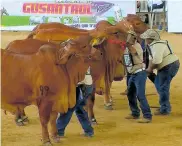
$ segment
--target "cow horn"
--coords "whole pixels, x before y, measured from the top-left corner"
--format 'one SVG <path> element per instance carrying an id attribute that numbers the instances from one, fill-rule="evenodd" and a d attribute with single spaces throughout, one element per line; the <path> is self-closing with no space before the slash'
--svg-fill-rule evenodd
<path id="1" fill-rule="evenodd" d="M 113 25 L 116 25 L 118 22 L 115 20 L 113 20 Z"/>
<path id="2" fill-rule="evenodd" d="M 107 38 L 103 37 L 105 38 L 100 39 L 102 38 L 92 39 L 92 41 L 90 43 L 93 47 L 99 45 L 104 42 L 104 40 Z"/>
<path id="3" fill-rule="evenodd" d="M 69 39 L 68 41 L 71 45 L 75 45 L 76 43 L 77 42 L 73 39 Z"/>

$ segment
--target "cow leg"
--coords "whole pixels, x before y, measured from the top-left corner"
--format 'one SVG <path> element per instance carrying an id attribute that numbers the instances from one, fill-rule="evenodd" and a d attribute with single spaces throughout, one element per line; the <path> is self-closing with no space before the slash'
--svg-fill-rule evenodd
<path id="1" fill-rule="evenodd" d="M 43 146 L 52 146 L 52 145 L 49 138 L 48 128 L 48 124 L 50 117 L 50 116 L 52 109 L 52 105 L 49 101 L 43 100 L 41 100 L 38 105 L 39 111 L 39 115 L 42 128 L 42 136 Z M 48 98 L 47 96 L 46 98 Z"/>
<path id="2" fill-rule="evenodd" d="M 55 143 L 59 143 L 60 141 L 60 137 L 58 135 L 58 131 L 56 125 L 56 121 L 58 113 L 56 112 L 51 112 L 50 121 L 51 132 L 51 136 L 53 140 Z"/>
<path id="3" fill-rule="evenodd" d="M 95 94 L 91 95 L 90 95 L 87 100 L 88 116 L 92 124 L 97 124 L 97 121 L 96 121 L 93 109 L 95 102 Z"/>
<path id="4" fill-rule="evenodd" d="M 110 96 L 110 102 L 113 106 L 113 98 L 110 94 L 109 98 Z"/>
<path id="5" fill-rule="evenodd" d="M 113 110 L 112 103 L 110 97 L 110 93 L 111 83 L 108 83 L 108 86 L 106 83 L 105 94 L 104 98 L 105 102 L 105 109 L 108 110 Z"/>
<path id="6" fill-rule="evenodd" d="M 15 114 L 15 121 L 17 126 L 24 126 L 24 125 L 23 121 L 21 117 L 22 113 L 22 111 L 19 105 L 17 108 L 17 110 Z"/>
<path id="7" fill-rule="evenodd" d="M 113 110 L 112 103 L 110 101 L 110 96 L 106 94 L 105 93 L 104 99 L 105 97 L 105 105 L 104 106 L 106 110 Z"/>
<path id="8" fill-rule="evenodd" d="M 25 113 L 24 109 L 23 109 L 21 114 L 21 118 L 23 121 L 23 123 L 28 123 L 29 121 L 29 120 Z"/>
<path id="9" fill-rule="evenodd" d="M 21 118 L 21 114 L 18 110 L 15 114 L 15 122 L 17 126 L 24 126 L 23 120 Z"/>
<path id="10" fill-rule="evenodd" d="M 113 105 L 113 97 L 111 96 L 110 91 L 109 91 L 109 99 L 111 104 Z M 112 81 L 110 85 L 110 89 L 112 85 Z M 109 90 L 111 90 L 109 89 Z"/>

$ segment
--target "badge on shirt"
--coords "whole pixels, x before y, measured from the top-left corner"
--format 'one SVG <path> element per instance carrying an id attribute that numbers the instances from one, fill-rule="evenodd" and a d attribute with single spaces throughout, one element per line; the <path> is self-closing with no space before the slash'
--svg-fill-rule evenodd
<path id="1" fill-rule="evenodd" d="M 124 58 L 125 64 L 127 67 L 131 67 L 132 65 L 131 59 L 129 54 L 124 54 Z"/>
<path id="2" fill-rule="evenodd" d="M 128 48 L 126 48 L 125 52 L 123 58 L 124 56 L 124 62 L 126 67 L 132 67 L 132 62 L 130 57 Z"/>

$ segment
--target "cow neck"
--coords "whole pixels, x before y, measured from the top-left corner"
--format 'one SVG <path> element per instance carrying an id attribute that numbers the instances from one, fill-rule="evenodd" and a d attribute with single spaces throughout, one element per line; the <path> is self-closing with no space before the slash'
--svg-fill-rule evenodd
<path id="1" fill-rule="evenodd" d="M 74 85 L 77 85 L 77 83 L 83 80 L 85 76 L 85 74 L 89 66 L 89 62 L 85 61 L 86 60 L 82 57 L 78 57 L 72 56 L 71 57 L 68 61 L 66 65 L 66 68 L 68 73 L 71 80 Z"/>
<path id="2" fill-rule="evenodd" d="M 69 78 L 69 84 L 68 93 L 69 103 L 69 107 L 73 107 L 75 105 L 76 101 L 76 87 L 78 82 L 83 80 L 85 76 L 85 74 L 89 66 L 89 64 L 84 62 L 84 58 L 80 57 L 72 56 L 71 57 L 66 64 L 66 68 Z"/>
<path id="3" fill-rule="evenodd" d="M 117 48 L 121 50 L 121 51 L 125 51 L 122 49 L 121 48 L 120 44 L 111 43 L 108 41 L 107 40 L 104 46 L 104 48 L 105 56 L 104 56 L 106 64 L 105 62 L 105 79 L 106 89 L 109 89 L 111 85 L 110 83 L 113 81 L 116 70 L 117 64 L 118 64 L 118 60 L 122 57 L 122 53 L 121 56 L 117 54 L 113 54 L 114 50 L 113 52 L 113 49 L 117 49 Z M 105 93 L 108 94 L 109 94 L 110 90 L 107 90 L 105 91 L 109 93 Z M 109 39 L 113 39 L 113 37 L 109 37 Z M 119 56 L 116 56 L 117 55 Z"/>
<path id="4" fill-rule="evenodd" d="M 106 57 L 106 53 L 104 48 L 105 44 L 105 40 L 102 44 L 97 47 L 100 51 L 101 49 L 101 51 L 103 55 L 102 60 L 98 61 L 95 61 L 91 62 L 91 67 L 90 65 L 91 69 L 91 73 L 93 81 L 94 84 L 99 78 L 101 74 L 105 73 L 105 66 L 106 62 L 105 59 L 106 61 L 105 55 Z"/>

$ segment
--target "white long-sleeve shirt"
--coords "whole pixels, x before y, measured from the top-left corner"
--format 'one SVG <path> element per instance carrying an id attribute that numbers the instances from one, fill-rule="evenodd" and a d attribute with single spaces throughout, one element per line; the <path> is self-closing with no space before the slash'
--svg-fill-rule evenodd
<path id="1" fill-rule="evenodd" d="M 90 67 L 89 67 L 85 76 L 84 80 L 78 83 L 79 84 L 92 85 L 93 81 L 92 82 L 92 77 L 90 71 Z"/>

